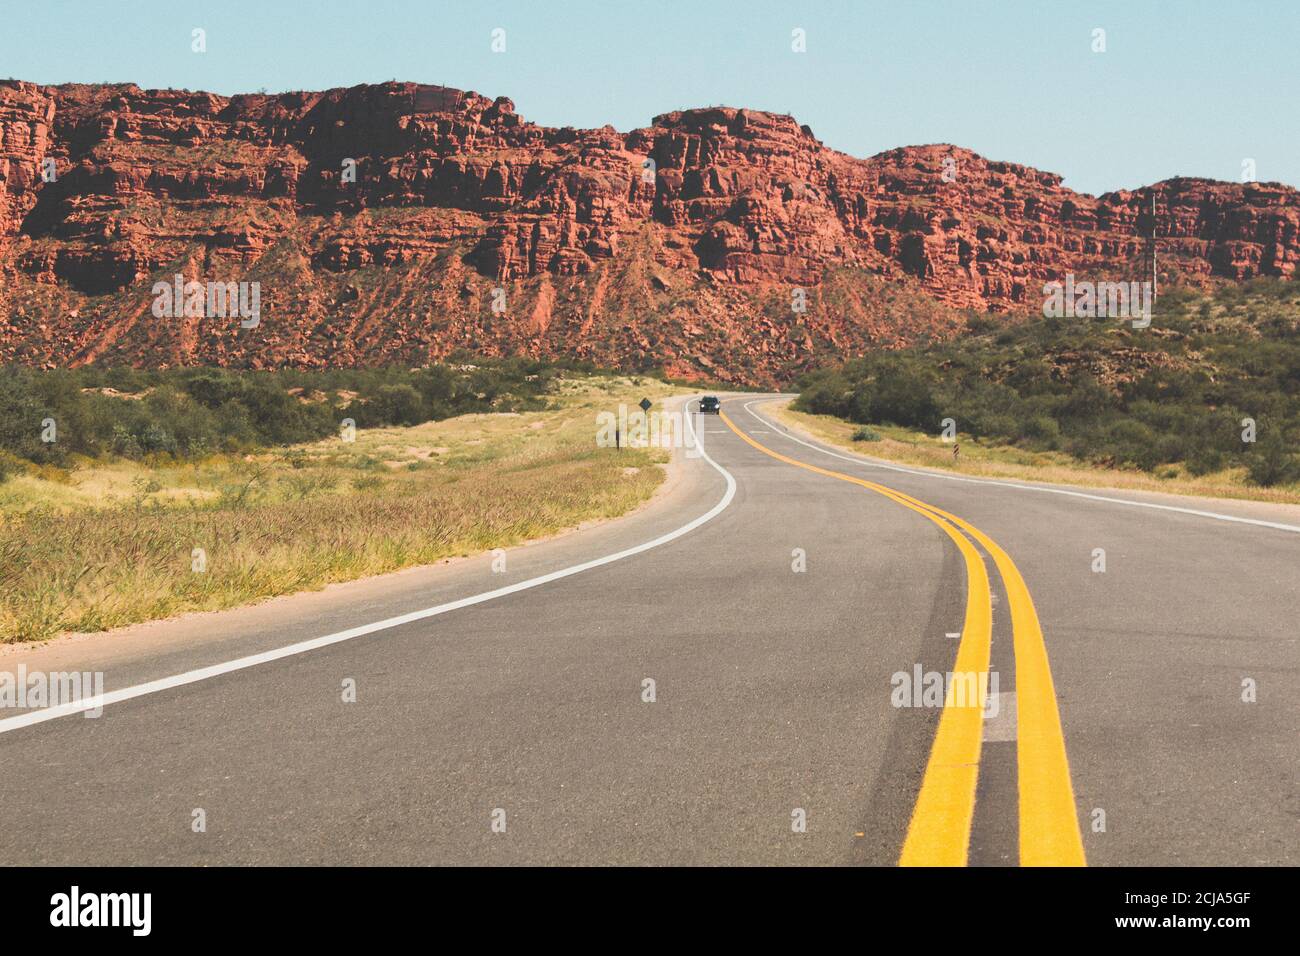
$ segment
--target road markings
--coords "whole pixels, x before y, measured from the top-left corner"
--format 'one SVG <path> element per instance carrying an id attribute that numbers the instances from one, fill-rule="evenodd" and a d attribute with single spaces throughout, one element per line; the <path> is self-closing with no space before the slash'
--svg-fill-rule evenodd
<path id="1" fill-rule="evenodd" d="M 1042 630 L 1028 589 L 1015 563 L 992 539 L 963 519 L 930 505 L 924 505 L 971 535 L 992 557 L 1002 579 L 1010 605 L 1016 673 L 1020 842 L 1020 863 L 1026 866 L 1077 866 L 1086 865 L 1055 692 Z M 922 503 L 899 491 L 899 497 Z"/>
<path id="2" fill-rule="evenodd" d="M 175 688 L 304 653 L 359 637 L 429 618 L 533 588 L 646 552 L 684 536 L 714 518 L 731 504 L 737 489 L 735 478 L 705 452 L 701 441 L 696 445 L 702 458 L 725 478 L 726 489 L 722 497 L 712 508 L 683 525 L 652 540 L 608 555 L 486 592 L 237 659 L 173 675 L 75 702 L 30 711 L 0 720 L 0 734 L 43 722 Z M 687 427 L 693 429 L 689 415 L 683 415 Z"/>
<path id="3" fill-rule="evenodd" d="M 1015 741 L 1017 737 L 1017 713 L 1016 692 L 1011 691 L 996 693 L 994 716 L 985 716 L 983 738 L 984 742 L 1000 742 Z"/>
<path id="4" fill-rule="evenodd" d="M 965 561 L 967 580 L 965 617 L 953 673 L 980 675 L 977 700 L 957 707 L 955 697 L 961 682 L 950 682 L 899 863 L 906 866 L 963 866 L 967 864 L 983 733 L 983 700 L 987 692 L 987 677 L 991 652 L 991 591 L 984 562 L 968 539 L 951 524 L 918 503 L 907 501 L 890 489 L 865 480 L 798 461 L 771 450 L 744 433 L 723 413 L 722 420 L 742 439 L 761 452 L 786 463 L 870 489 L 923 516 L 941 528 L 954 541 Z"/>
<path id="5" fill-rule="evenodd" d="M 973 594 L 978 587 L 982 606 L 988 608 L 982 648 L 967 655 L 970 626 L 964 628 L 954 671 L 987 673 L 991 627 L 991 592 L 982 559 L 959 529 L 979 543 L 993 559 L 1002 578 L 1011 608 L 1017 689 L 1017 744 L 1021 865 L 1085 865 L 1085 861 L 1059 714 L 1042 632 L 1029 592 L 1014 562 L 992 539 L 964 520 L 913 497 L 874 482 L 811 465 L 767 448 L 743 433 L 724 412 L 722 419 L 734 432 L 757 450 L 786 463 L 868 488 L 929 517 L 955 539 L 967 561 L 968 615 Z M 974 782 L 983 732 L 981 711 L 977 708 L 950 708 L 946 702 L 900 864 L 942 865 L 936 859 L 955 859 L 954 849 L 918 842 L 913 853 L 913 831 L 918 831 L 918 839 L 957 839 L 967 798 L 973 817 L 974 789 L 967 794 L 964 780 L 934 766 L 941 749 L 941 734 L 949 711 L 972 713 L 975 730 L 962 723 L 942 744 L 944 764 L 956 753 L 975 754 L 976 765 L 969 778 Z M 969 817 L 960 848 L 961 863 L 965 862 L 969 839 Z M 933 767 L 935 786 L 948 788 L 940 795 L 926 796 Z M 971 666 L 977 652 L 983 666 Z M 977 737 L 973 746 L 967 738 L 972 732 Z M 786 434 L 799 444 L 809 444 Z M 972 554 L 979 570 L 972 567 Z"/>
<path id="6" fill-rule="evenodd" d="M 1102 502 L 1178 513 L 1227 522 L 1244 524 L 1300 533 L 1300 525 L 1295 525 L 1151 502 L 1123 499 L 1060 488 L 1032 485 L 994 479 L 962 476 L 897 466 L 864 456 L 850 456 L 826 449 L 799 438 L 787 429 L 779 432 L 786 438 L 826 455 L 865 466 L 884 469 L 916 476 L 1069 496 Z M 744 406 L 751 416 L 765 424 L 772 424 L 769 420 L 758 415 L 750 406 L 759 401 L 772 401 L 777 399 L 755 399 Z"/>

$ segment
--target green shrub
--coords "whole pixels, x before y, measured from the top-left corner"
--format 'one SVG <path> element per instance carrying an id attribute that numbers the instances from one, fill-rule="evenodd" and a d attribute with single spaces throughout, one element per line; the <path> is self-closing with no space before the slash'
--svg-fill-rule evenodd
<path id="1" fill-rule="evenodd" d="M 1248 480 L 1254 484 L 1265 487 L 1288 483 L 1300 479 L 1300 461 L 1295 454 L 1288 451 L 1284 442 L 1275 432 L 1258 441 L 1252 454 L 1248 455 L 1247 474 Z"/>
<path id="2" fill-rule="evenodd" d="M 1293 281 L 1267 280 L 1205 293 L 1174 287 L 1162 293 L 1151 330 L 1134 330 L 1122 321 L 1036 319 L 1008 323 L 1006 317 L 967 317 L 966 334 L 953 341 L 878 352 L 805 374 L 797 382 L 796 410 L 836 416 L 861 425 L 885 422 L 936 433 L 943 418 L 953 418 L 963 433 L 1040 449 L 1060 450 L 1090 463 L 1150 470 L 1182 462 L 1193 475 L 1246 467 L 1255 483 L 1294 481 L 1295 452 L 1255 447 L 1240 441 L 1241 419 L 1252 417 L 1284 435 L 1300 435 L 1300 287 Z"/>
<path id="3" fill-rule="evenodd" d="M 1221 470 L 1224 466 L 1224 455 L 1216 449 L 1204 446 L 1196 446 L 1188 453 L 1185 459 L 1185 466 L 1191 475 L 1200 476 Z"/>
<path id="4" fill-rule="evenodd" d="M 27 465 L 22 459 L 8 451 L 0 450 L 0 484 L 6 482 L 9 478 L 26 471 Z"/>
<path id="5" fill-rule="evenodd" d="M 443 364 L 413 370 L 402 368 L 260 371 L 212 368 L 149 370 L 86 367 L 73 370 L 36 370 L 15 366 L 0 368 L 0 450 L 28 463 L 65 467 L 69 454 L 93 459 L 110 454 L 140 461 L 147 456 L 194 460 L 214 452 L 235 452 L 319 440 L 337 433 L 339 422 L 347 416 L 363 427 L 412 425 L 470 412 L 539 410 L 546 406 L 545 396 L 572 363 L 549 365 L 526 359 L 486 359 L 458 353 Z M 58 442 L 41 441 L 42 422 L 49 417 L 57 422 Z M 339 393 L 356 393 L 356 399 L 346 402 Z"/>
<path id="6" fill-rule="evenodd" d="M 1061 433 L 1060 425 L 1054 418 L 1048 415 L 1035 415 L 1021 423 L 1020 430 L 1023 437 L 1033 443 L 1041 445 L 1054 450 L 1059 444 Z"/>

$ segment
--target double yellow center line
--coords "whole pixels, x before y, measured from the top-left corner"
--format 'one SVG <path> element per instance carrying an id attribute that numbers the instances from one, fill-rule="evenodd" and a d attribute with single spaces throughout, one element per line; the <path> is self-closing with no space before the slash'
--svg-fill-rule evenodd
<path id="1" fill-rule="evenodd" d="M 951 681 L 899 863 L 910 866 L 961 866 L 967 864 L 983 733 L 983 707 L 991 648 L 991 589 L 984 561 L 972 542 L 977 542 L 992 558 L 1004 584 L 1011 613 L 1016 673 L 1020 863 L 1027 866 L 1083 866 L 1085 861 L 1058 709 L 1043 634 L 1027 587 L 1013 561 L 991 538 L 959 517 L 887 486 L 790 458 L 763 445 L 745 433 L 723 412 L 720 419 L 739 437 L 759 451 L 782 462 L 869 489 L 933 521 L 954 541 L 963 557 L 967 572 L 967 597 L 962 635 L 953 673 L 981 675 L 978 702 L 954 698 L 959 681 Z"/>

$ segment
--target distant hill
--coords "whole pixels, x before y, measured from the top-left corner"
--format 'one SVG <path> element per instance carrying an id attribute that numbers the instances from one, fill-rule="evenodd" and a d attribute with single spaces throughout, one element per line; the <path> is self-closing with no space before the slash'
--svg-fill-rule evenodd
<path id="1" fill-rule="evenodd" d="M 1042 285 L 1070 273 L 1112 281 L 1141 280 L 1150 274 L 1150 236 L 1155 229 L 1162 281 L 1208 286 L 1262 276 L 1291 277 L 1300 258 L 1300 193 L 1283 185 L 1177 179 L 1096 198 L 1064 189 L 1059 176 L 946 145 L 905 147 L 860 160 L 827 148 L 789 116 L 717 106 L 666 113 L 638 131 L 551 129 L 526 122 L 507 98 L 405 83 L 275 95 L 221 95 L 120 85 L 51 87 L 0 81 L 0 361 L 42 366 L 103 363 L 321 367 L 429 362 L 458 349 L 538 357 L 573 356 L 606 365 L 750 384 L 774 384 L 846 356 L 960 334 L 970 312 L 1033 313 L 1042 305 Z M 260 283 L 261 320 L 254 329 L 220 318 L 155 318 L 152 287 L 180 273 L 188 280 Z"/>

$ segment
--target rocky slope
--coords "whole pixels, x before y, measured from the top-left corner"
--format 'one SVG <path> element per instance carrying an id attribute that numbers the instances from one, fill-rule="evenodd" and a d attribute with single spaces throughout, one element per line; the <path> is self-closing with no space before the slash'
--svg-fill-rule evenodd
<path id="1" fill-rule="evenodd" d="M 869 349 L 958 334 L 968 311 L 1028 312 L 1042 306 L 1042 284 L 1066 274 L 1118 281 L 1148 276 L 1151 230 L 1156 224 L 1162 280 L 1203 284 L 1293 274 L 1300 256 L 1300 194 L 1286 186 L 1179 179 L 1095 198 L 1065 189 L 1057 176 L 944 145 L 900 148 L 863 160 L 830 150 L 790 117 L 727 107 L 671 112 L 632 132 L 544 128 L 523 120 L 509 100 L 438 87 L 393 83 L 309 93 L 224 97 L 199 92 L 0 81 L 0 361 L 55 366 L 90 362 L 325 366 L 393 362 L 417 364 L 461 348 L 497 354 L 574 355 L 609 364 L 755 383 L 782 382 L 807 367 Z M 187 280 L 260 283 L 261 321 L 254 329 L 217 317 L 155 318 L 153 284 L 178 274 Z"/>

